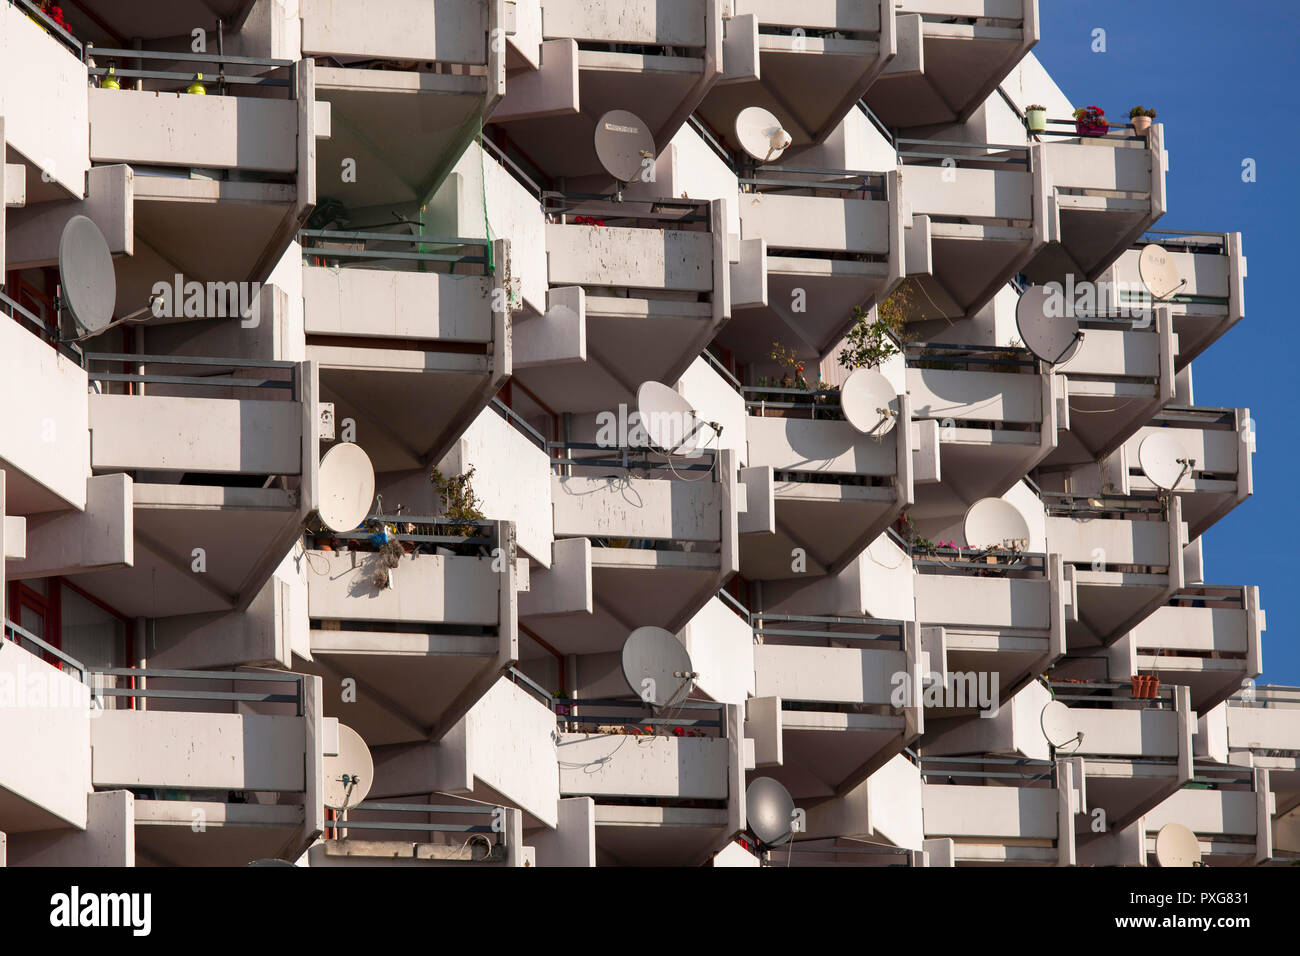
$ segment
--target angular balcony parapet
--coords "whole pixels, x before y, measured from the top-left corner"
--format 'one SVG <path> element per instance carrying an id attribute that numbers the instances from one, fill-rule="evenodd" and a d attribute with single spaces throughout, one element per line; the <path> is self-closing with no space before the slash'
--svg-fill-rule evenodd
<path id="1" fill-rule="evenodd" d="M 886 127 L 900 129 L 964 123 L 998 87 L 1039 39 L 1038 0 L 900 0 L 896 6 L 897 54 L 864 98 Z"/>
<path id="2" fill-rule="evenodd" d="M 740 389 L 745 401 L 749 468 L 743 474 L 752 476 L 761 469 L 762 480 L 747 481 L 750 495 L 770 494 L 774 504 L 774 525 L 770 533 L 746 533 L 742 538 L 741 573 L 757 581 L 799 577 L 807 573 L 839 573 L 913 501 L 913 453 L 909 398 L 900 394 L 897 426 L 880 436 L 859 432 L 843 417 L 838 390 L 810 391 L 803 389 L 760 386 Z M 802 569 L 791 563 L 795 549 L 801 549 L 808 560 Z M 752 513 L 759 502 L 748 501 Z"/>
<path id="3" fill-rule="evenodd" d="M 1276 808 L 1276 799 L 1270 788 L 1270 771 L 1199 762 L 1194 767 L 1195 779 L 1144 815 L 1145 851 L 1151 864 L 1155 862 L 1155 839 L 1161 828 L 1169 824 L 1182 824 L 1196 835 L 1200 844 L 1203 866 L 1248 866 L 1269 862 L 1274 856 L 1273 814 Z"/>
<path id="4" fill-rule="evenodd" d="M 1142 442 L 1155 433 L 1173 441 L 1187 460 L 1186 473 L 1173 489 L 1181 501 L 1191 540 L 1197 538 L 1233 509 L 1253 494 L 1254 429 L 1248 409 L 1167 406 L 1121 446 L 1105 470 L 1113 473 L 1115 489 L 1124 494 L 1148 495 L 1160 491 L 1141 469 L 1138 454 Z"/>
<path id="5" fill-rule="evenodd" d="M 1142 278 L 1139 264 L 1143 248 L 1156 242 L 1163 247 L 1181 283 L 1174 292 L 1159 301 L 1169 309 L 1178 343 L 1174 366 L 1180 371 L 1244 317 L 1244 282 L 1248 269 L 1240 233 L 1203 232 L 1197 233 L 1150 229 L 1113 264 L 1103 278 L 1129 302 L 1145 303 L 1151 300 Z"/>
<path id="6" fill-rule="evenodd" d="M 497 51 L 491 44 L 491 28 L 504 27 L 500 0 L 444 0 L 436 10 L 424 0 L 390 0 L 381 16 L 361 4 L 338 3 L 334 0 L 303 0 L 299 5 L 302 55 L 328 57 L 342 65 L 372 68 L 415 67 L 416 63 L 487 67 L 490 54 Z"/>

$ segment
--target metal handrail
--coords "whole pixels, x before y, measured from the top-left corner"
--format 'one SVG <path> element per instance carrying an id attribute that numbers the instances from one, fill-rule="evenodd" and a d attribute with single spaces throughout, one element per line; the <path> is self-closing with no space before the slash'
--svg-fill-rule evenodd
<path id="1" fill-rule="evenodd" d="M 504 417 L 506 421 L 520 430 L 533 441 L 538 444 L 542 451 L 546 451 L 547 442 L 546 438 L 499 398 L 494 396 L 491 401 L 491 406 Z"/>
<path id="2" fill-rule="evenodd" d="M 21 325 L 25 322 L 35 327 L 34 332 L 48 344 L 75 361 L 78 366 L 83 366 L 83 349 L 73 342 L 65 342 L 59 336 L 57 326 L 52 328 L 41 318 L 2 292 L 0 292 L 0 308 L 7 308 L 10 316 Z"/>
<path id="3" fill-rule="evenodd" d="M 404 822 L 384 820 L 359 820 L 339 818 L 325 822 L 326 831 L 353 830 L 382 830 L 474 834 L 494 834 L 497 846 L 503 845 L 506 839 L 504 828 L 493 823 L 489 824 L 472 824 L 425 822 Z M 463 816 L 496 816 L 504 811 L 505 807 L 478 804 L 446 805 L 395 803 L 380 801 L 366 801 L 348 808 L 347 814 L 358 811 L 393 813 L 445 814 Z"/>
<path id="4" fill-rule="evenodd" d="M 51 34 L 80 59 L 84 58 L 83 44 L 56 23 L 35 4 L 29 0 L 9 0 L 10 4 L 22 8 L 25 13 Z"/>
<path id="5" fill-rule="evenodd" d="M 764 643 L 766 638 L 809 638 L 833 640 L 903 641 L 905 622 L 898 620 L 851 616 L 826 616 L 775 614 L 763 612 L 756 612 L 751 615 L 752 632 L 759 643 Z M 835 631 L 829 629 L 831 625 L 847 625 L 864 629 L 859 631 Z M 809 628 L 765 626 L 764 622 L 792 625 L 813 625 Z M 815 625 L 823 625 L 823 629 L 815 629 Z"/>
<path id="6" fill-rule="evenodd" d="M 19 638 L 24 639 L 38 646 L 42 651 L 53 656 L 78 672 L 78 677 L 85 683 L 87 674 L 86 666 L 78 660 L 66 654 L 58 648 L 12 621 L 5 619 L 4 624 L 4 629 L 7 634 L 12 635 L 10 639 L 17 643 Z"/>
<path id="7" fill-rule="evenodd" d="M 298 364 L 290 361 L 192 356 L 138 355 L 127 353 L 99 353 L 85 352 L 82 357 L 88 380 L 94 382 L 116 382 L 232 388 L 281 389 L 297 394 L 298 384 Z M 153 364 L 205 367 L 228 369 L 262 369 L 289 372 L 289 379 L 257 378 L 238 378 L 231 375 L 185 376 L 144 373 L 126 373 L 94 371 L 88 366 L 95 362 L 118 362 L 134 366 Z"/>
<path id="8" fill-rule="evenodd" d="M 290 69 L 296 64 L 293 60 L 206 53 L 154 50 L 143 50 L 102 47 L 86 44 L 82 57 L 89 63 L 96 57 L 105 57 L 111 60 L 160 61 L 167 63 L 183 63 L 215 66 L 217 71 L 210 80 L 223 90 L 229 85 L 286 88 L 291 100 L 297 97 L 292 71 L 289 80 L 257 75 L 227 74 L 225 67 L 230 66 L 264 67 L 270 70 Z M 88 67 L 87 74 L 93 77 L 113 76 L 126 79 L 159 80 L 175 83 L 189 82 L 195 80 L 195 72 L 177 72 L 100 66 L 96 64 Z"/>
<path id="9" fill-rule="evenodd" d="M 297 237 L 304 257 L 368 260 L 354 263 L 359 268 L 373 268 L 369 261 L 416 262 L 450 262 L 454 273 L 455 266 L 465 263 L 482 265 L 489 276 L 492 272 L 488 241 L 481 239 L 457 237 L 447 238 L 411 234 L 342 230 L 301 229 Z M 371 243 L 387 243 L 421 247 L 429 246 L 442 247 L 471 246 L 483 249 L 482 254 L 461 254 L 444 252 L 408 251 L 366 248 L 352 249 L 314 244 L 308 245 L 305 240 L 320 240 L 342 242 L 359 242 L 365 246 Z M 340 267 L 352 264 L 339 262 Z"/>
<path id="10" fill-rule="evenodd" d="M 712 228 L 710 200 L 701 200 L 665 198 L 661 199 L 627 199 L 617 202 L 609 195 L 564 192 L 548 190 L 542 193 L 543 212 L 551 216 L 588 215 L 596 219 L 601 212 L 607 217 L 622 220 L 646 220 L 655 224 L 644 228 L 662 229 L 705 222 L 707 228 Z M 601 209 L 584 208 L 593 204 L 609 204 Z M 667 211 L 680 208 L 681 213 Z"/>
<path id="11" fill-rule="evenodd" d="M 184 700 L 206 700 L 228 702 L 291 703 L 295 705 L 298 717 L 304 714 L 304 676 L 289 672 L 279 673 L 228 671 L 211 671 L 138 668 L 110 668 L 95 668 L 88 676 L 95 685 L 103 682 L 93 681 L 99 675 L 120 676 L 145 679 L 147 688 L 104 686 L 94 686 L 94 693 L 98 696 Z M 289 683 L 296 685 L 294 694 L 172 689 L 155 688 L 149 685 L 153 679 L 214 680 Z"/>
<path id="12" fill-rule="evenodd" d="M 477 141 L 481 147 L 485 147 L 497 159 L 502 162 L 520 183 L 526 187 L 540 201 L 545 190 L 539 185 L 513 160 L 498 146 L 485 136 L 479 135 Z"/>
<path id="13" fill-rule="evenodd" d="M 548 691 L 517 668 L 511 665 L 507 671 L 516 684 L 521 684 L 539 698 L 549 709 L 553 709 L 554 701 L 559 700 L 564 700 L 568 698 L 556 698 Z"/>
<path id="14" fill-rule="evenodd" d="M 710 463 L 684 464 L 667 461 L 648 461 L 648 455 L 664 453 L 650 447 L 636 447 L 625 445 L 612 446 L 586 442 L 545 442 L 548 453 L 554 449 L 565 450 L 618 452 L 620 457 L 616 459 L 571 457 L 550 457 L 552 468 L 567 467 L 610 467 L 622 469 L 643 468 L 676 471 L 712 471 L 715 467 L 716 450 L 704 448 L 697 449 L 700 457 L 708 456 Z M 638 457 L 637 461 L 633 462 L 633 456 Z"/>

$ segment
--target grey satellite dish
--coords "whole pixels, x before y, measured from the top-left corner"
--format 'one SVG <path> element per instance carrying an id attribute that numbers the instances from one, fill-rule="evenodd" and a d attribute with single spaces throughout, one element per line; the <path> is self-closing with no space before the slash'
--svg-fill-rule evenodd
<path id="1" fill-rule="evenodd" d="M 1048 364 L 1055 365 L 1069 360 L 1075 354 L 1083 337 L 1072 304 L 1065 301 L 1064 293 L 1045 285 L 1028 287 L 1020 297 L 1016 309 L 1016 321 L 1020 339 L 1033 354 Z M 1054 309 L 1048 299 L 1058 295 L 1061 300 Z"/>
<path id="2" fill-rule="evenodd" d="M 699 449 L 708 432 L 717 434 L 720 430 L 717 426 L 700 420 L 693 406 L 675 390 L 659 382 L 648 381 L 641 384 L 637 391 L 637 407 L 640 423 L 653 446 L 669 454 L 684 455 Z"/>
<path id="3" fill-rule="evenodd" d="M 882 373 L 873 369 L 861 368 L 852 372 L 845 381 L 841 389 L 841 405 L 846 420 L 858 431 L 874 437 L 884 436 L 895 427 L 898 411 L 898 398 L 895 388 Z"/>
<path id="4" fill-rule="evenodd" d="M 750 831 L 764 848 L 776 847 L 789 842 L 793 835 L 793 824 L 795 809 L 794 801 L 786 788 L 778 781 L 769 777 L 757 777 L 748 786 L 746 792 L 746 817 Z"/>
<path id="5" fill-rule="evenodd" d="M 735 120 L 735 132 L 738 143 L 749 156 L 760 163 L 774 162 L 791 144 L 792 138 L 774 114 L 762 107 L 752 106 L 740 111 Z"/>
<path id="6" fill-rule="evenodd" d="M 81 337 L 86 337 L 102 331 L 111 323 L 117 296 L 115 273 L 108 244 L 98 226 L 85 215 L 75 215 L 65 224 L 59 240 L 58 262 L 62 303 L 71 315 Z"/>
<path id="7" fill-rule="evenodd" d="M 1201 864 L 1202 854 L 1199 840 L 1191 829 L 1180 823 L 1168 823 L 1158 831 L 1155 842 L 1155 853 L 1158 865 L 1162 867 L 1193 867 Z"/>
<path id="8" fill-rule="evenodd" d="M 1139 257 L 1139 276 L 1153 298 L 1157 300 L 1165 300 L 1186 284 L 1186 280 L 1181 278 L 1172 257 L 1162 245 L 1153 243 L 1143 247 Z"/>
<path id="9" fill-rule="evenodd" d="M 323 802 L 326 807 L 340 811 L 355 807 L 366 799 L 374 782 L 373 760 L 365 741 L 356 731 L 339 723 L 338 755 L 324 757 L 324 785 Z"/>
<path id="10" fill-rule="evenodd" d="M 1178 442 L 1162 431 L 1158 431 L 1147 436 L 1139 445 L 1138 454 L 1139 464 L 1143 472 L 1158 488 L 1168 491 L 1175 489 L 1185 475 L 1189 472 L 1194 461 L 1186 456 Z"/>
<path id="11" fill-rule="evenodd" d="M 675 704 L 685 699 L 697 674 L 693 671 L 689 654 L 674 634 L 662 628 L 649 626 L 635 629 L 625 641 L 622 652 L 622 670 L 629 688 L 644 701 L 660 708 Z"/>
<path id="12" fill-rule="evenodd" d="M 1040 725 L 1046 740 L 1053 748 L 1062 748 L 1076 742 L 1082 743 L 1082 736 L 1077 729 L 1073 718 L 1068 707 L 1060 701 L 1050 700 L 1044 706 L 1040 716 Z"/>
<path id="13" fill-rule="evenodd" d="M 319 467 L 319 502 L 317 511 L 323 524 L 337 532 L 346 532 L 357 528 L 369 513 L 375 492 L 375 476 L 373 467 L 367 455 L 357 444 L 348 442 L 334 446 L 322 457 Z"/>
<path id="14" fill-rule="evenodd" d="M 967 546 L 974 548 L 982 548 L 1014 542 L 1026 548 L 1031 533 L 1026 518 L 1014 505 L 1000 498 L 988 497 L 971 504 L 964 517 L 963 528 Z"/>
<path id="15" fill-rule="evenodd" d="M 610 110 L 597 121 L 594 137 L 595 150 L 600 163 L 607 172 L 621 183 L 631 182 L 641 174 L 647 159 L 653 161 L 656 155 L 655 143 L 645 123 L 634 114 L 624 110 Z"/>

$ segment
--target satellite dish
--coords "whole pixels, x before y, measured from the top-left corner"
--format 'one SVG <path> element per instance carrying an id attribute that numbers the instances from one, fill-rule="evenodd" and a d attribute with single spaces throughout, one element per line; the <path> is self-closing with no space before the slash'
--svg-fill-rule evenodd
<path id="1" fill-rule="evenodd" d="M 989 497 L 980 500 L 971 505 L 964 518 L 963 528 L 967 546 L 974 548 L 983 548 L 1008 542 L 1022 542 L 1026 547 L 1030 536 L 1028 522 L 1020 510 L 1010 503 L 1000 498 Z"/>
<path id="2" fill-rule="evenodd" d="M 60 235 L 58 261 L 62 302 L 71 315 L 82 338 L 104 330 L 111 322 L 117 296 L 115 273 L 108 244 L 98 226 L 85 215 L 76 215 L 67 221 Z"/>
<path id="3" fill-rule="evenodd" d="M 622 652 L 622 669 L 629 688 L 644 701 L 660 708 L 675 704 L 685 699 L 696 676 L 688 652 L 674 634 L 662 628 L 647 626 L 635 629 L 625 641 Z"/>
<path id="4" fill-rule="evenodd" d="M 1190 471 L 1193 461 L 1185 455 L 1182 448 L 1177 441 L 1162 431 L 1148 435 L 1139 445 L 1138 458 L 1142 471 L 1157 487 L 1167 491 L 1174 489 L 1185 475 Z"/>
<path id="5" fill-rule="evenodd" d="M 1167 299 L 1186 284 L 1186 280 L 1181 278 L 1172 257 L 1162 245 L 1153 243 L 1143 247 L 1139 257 L 1139 276 L 1153 298 L 1159 300 Z"/>
<path id="6" fill-rule="evenodd" d="M 737 115 L 735 123 L 736 138 L 743 150 L 752 158 L 760 163 L 772 162 L 780 157 L 786 148 L 791 145 L 792 137 L 783 127 L 775 115 L 762 107 L 752 106 L 744 109 Z"/>
<path id="7" fill-rule="evenodd" d="M 339 723 L 338 755 L 324 757 L 324 805 L 335 810 L 354 808 L 365 800 L 371 789 L 374 779 L 374 767 L 370 751 L 362 737 L 354 729 Z"/>
<path id="8" fill-rule="evenodd" d="M 1040 718 L 1040 725 L 1046 740 L 1054 748 L 1065 747 L 1077 741 L 1081 743 L 1081 738 L 1069 709 L 1062 701 L 1050 700 L 1044 705 Z"/>
<path id="9" fill-rule="evenodd" d="M 700 421 L 693 406 L 675 390 L 659 382 L 646 381 L 637 389 L 637 405 L 640 423 L 653 446 L 669 454 L 686 454 L 700 448 L 703 429 L 709 428 L 716 434 L 721 431 L 716 425 Z"/>
<path id="10" fill-rule="evenodd" d="M 331 448 L 321 460 L 319 467 L 319 503 L 317 511 L 323 523 L 335 532 L 346 532 L 357 528 L 369 513 L 375 490 L 375 476 L 373 467 L 366 453 L 356 443 L 346 442 Z"/>
<path id="11" fill-rule="evenodd" d="M 895 427 L 898 412 L 898 397 L 894 387 L 883 374 L 876 370 L 867 368 L 859 368 L 851 373 L 841 387 L 841 405 L 846 420 L 858 431 L 874 437 L 884 436 Z"/>
<path id="12" fill-rule="evenodd" d="M 1020 339 L 1035 356 L 1051 365 L 1056 365 L 1073 357 L 1083 337 L 1072 304 L 1067 302 L 1062 291 L 1046 285 L 1028 287 L 1020 297 L 1016 309 L 1016 321 Z M 1059 297 L 1060 302 L 1051 302 L 1052 297 Z"/>
<path id="13" fill-rule="evenodd" d="M 778 781 L 769 777 L 757 777 L 748 786 L 746 792 L 746 817 L 750 831 L 764 848 L 769 849 L 787 843 L 793 837 L 794 802 L 787 789 Z"/>
<path id="14" fill-rule="evenodd" d="M 1202 855 L 1200 843 L 1193 831 L 1185 825 L 1177 823 L 1168 823 L 1158 831 L 1155 842 L 1155 853 L 1158 865 L 1162 867 L 1193 867 L 1201 863 Z"/>
<path id="15" fill-rule="evenodd" d="M 638 177 L 645 166 L 645 159 L 653 160 L 656 154 L 655 143 L 645 123 L 634 114 L 623 110 L 610 110 L 597 121 L 594 137 L 595 150 L 600 163 L 609 174 L 622 183 L 630 182 Z"/>

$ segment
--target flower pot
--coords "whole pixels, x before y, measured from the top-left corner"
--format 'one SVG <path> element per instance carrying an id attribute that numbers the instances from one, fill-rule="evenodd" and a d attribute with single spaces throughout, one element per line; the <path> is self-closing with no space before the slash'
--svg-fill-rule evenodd
<path id="1" fill-rule="evenodd" d="M 1026 114 L 1026 118 L 1027 126 L 1030 132 L 1044 132 L 1046 128 L 1046 110 L 1029 110 Z"/>
<path id="2" fill-rule="evenodd" d="M 1078 135 L 1086 137 L 1105 137 L 1109 131 L 1109 125 L 1088 124 L 1080 121 L 1076 121 L 1076 131 Z"/>
<path id="3" fill-rule="evenodd" d="M 1135 133 L 1144 134 L 1148 131 L 1152 124 L 1152 118 L 1147 116 L 1132 117 L 1132 123 Z"/>

